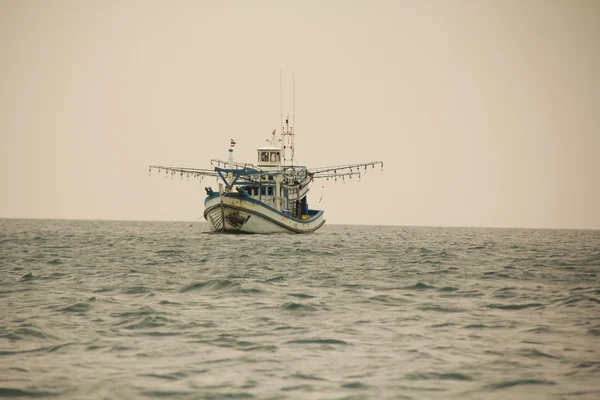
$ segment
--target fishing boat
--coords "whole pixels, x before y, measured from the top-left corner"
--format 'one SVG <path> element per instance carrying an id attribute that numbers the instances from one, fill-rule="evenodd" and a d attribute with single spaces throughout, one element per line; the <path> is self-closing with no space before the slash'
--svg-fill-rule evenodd
<path id="1" fill-rule="evenodd" d="M 160 173 L 203 179 L 207 177 L 217 178 L 218 191 L 209 186 L 204 188 L 206 192 L 204 217 L 214 231 L 232 233 L 253 233 L 260 234 L 283 233 L 307 233 L 314 232 L 325 224 L 324 211 L 309 208 L 308 195 L 310 184 L 317 179 L 338 180 L 350 179 L 354 176 L 360 177 L 368 168 L 383 167 L 383 162 L 378 161 L 310 169 L 305 166 L 294 165 L 294 134 L 287 118 L 278 136 L 274 129 L 267 146 L 257 148 L 257 157 L 256 164 L 234 162 L 233 155 L 236 142 L 231 138 L 230 143 L 228 162 L 216 159 L 210 160 L 215 169 L 203 169 L 150 165 L 150 172 L 155 169 Z"/>

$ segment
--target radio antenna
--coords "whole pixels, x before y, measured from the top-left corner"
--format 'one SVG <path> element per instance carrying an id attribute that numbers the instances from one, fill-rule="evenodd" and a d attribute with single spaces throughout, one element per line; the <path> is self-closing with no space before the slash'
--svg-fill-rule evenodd
<path id="1" fill-rule="evenodd" d="M 293 112 L 292 125 L 292 129 L 295 129 L 295 73 L 293 73 Z"/>
<path id="2" fill-rule="evenodd" d="M 280 70 L 280 126 L 283 130 L 283 109 L 282 90 L 282 70 Z"/>

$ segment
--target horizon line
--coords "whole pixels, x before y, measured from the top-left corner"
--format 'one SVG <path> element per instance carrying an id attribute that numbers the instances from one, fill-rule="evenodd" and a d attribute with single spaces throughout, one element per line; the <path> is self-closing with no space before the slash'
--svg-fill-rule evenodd
<path id="1" fill-rule="evenodd" d="M 599 231 L 600 228 L 559 228 L 537 227 L 500 226 L 485 226 L 453 225 L 408 225 L 386 224 L 364 224 L 342 223 L 328 223 L 325 225 L 346 226 L 391 227 L 422 228 L 457 228 L 480 229 L 506 229 L 529 230 L 574 230 Z M 176 222 L 189 223 L 190 221 L 196 223 L 209 223 L 203 220 L 194 222 L 190 220 L 154 220 L 132 219 L 116 219 L 94 218 L 61 218 L 39 217 L 6 217 L 0 216 L 0 220 L 49 220 L 72 221 L 93 221 L 116 222 Z"/>

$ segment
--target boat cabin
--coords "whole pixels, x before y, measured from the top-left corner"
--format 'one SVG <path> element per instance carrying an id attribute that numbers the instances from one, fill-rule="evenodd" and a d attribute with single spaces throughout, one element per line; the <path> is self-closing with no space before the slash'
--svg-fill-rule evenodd
<path id="1" fill-rule="evenodd" d="M 278 192 L 279 188 L 274 178 L 274 175 L 269 173 L 259 176 L 259 182 L 256 184 L 238 186 L 237 191 L 241 194 L 245 195 L 262 202 L 274 208 L 279 209 L 276 203 L 276 197 L 279 196 Z"/>
<path id="2" fill-rule="evenodd" d="M 281 165 L 281 149 L 276 147 L 264 147 L 262 148 L 258 148 L 257 151 L 258 155 L 257 164 L 258 167 L 267 168 L 279 168 Z"/>

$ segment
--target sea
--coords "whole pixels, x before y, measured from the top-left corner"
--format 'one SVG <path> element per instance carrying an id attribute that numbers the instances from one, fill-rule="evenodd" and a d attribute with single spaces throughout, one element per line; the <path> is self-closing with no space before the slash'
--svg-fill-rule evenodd
<path id="1" fill-rule="evenodd" d="M 326 225 L 315 233 L 303 235 L 235 235 L 212 233 L 205 222 L 160 222 L 0 219 L 0 398 L 125 399 L 600 399 L 600 231 L 572 230 Z"/>

